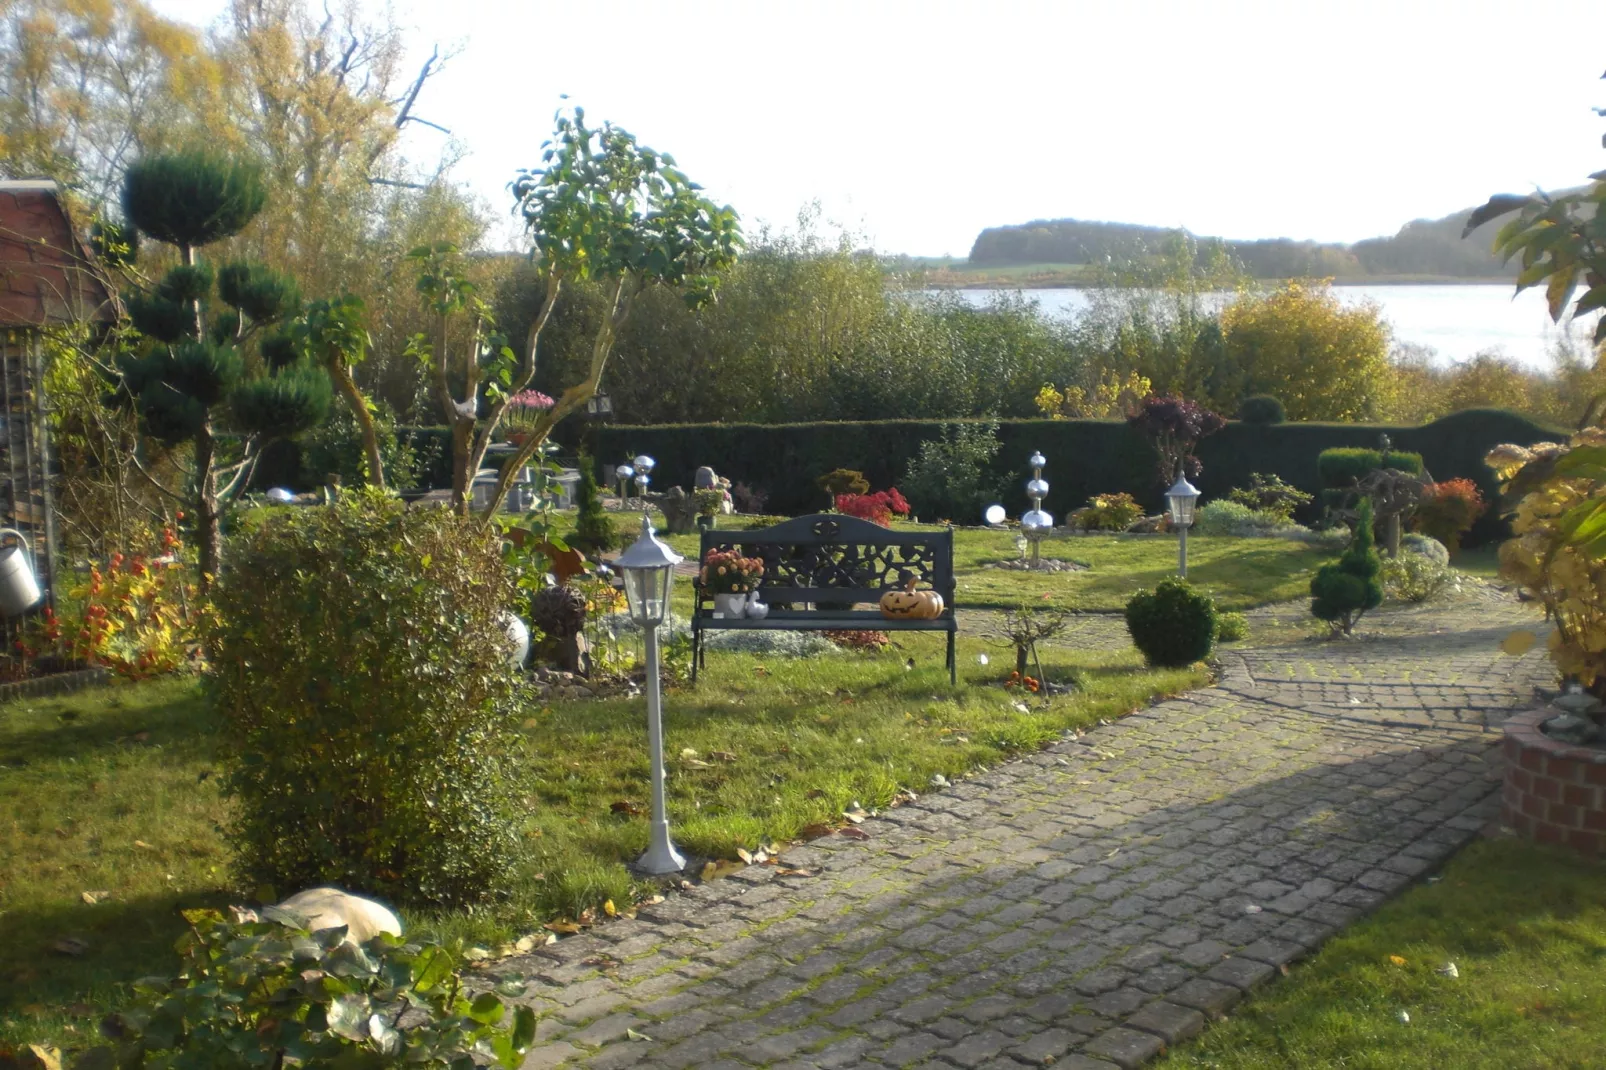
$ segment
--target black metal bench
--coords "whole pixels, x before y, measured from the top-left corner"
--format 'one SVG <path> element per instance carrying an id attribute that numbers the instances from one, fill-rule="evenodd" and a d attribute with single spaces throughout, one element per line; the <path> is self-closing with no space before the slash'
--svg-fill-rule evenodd
<path id="1" fill-rule="evenodd" d="M 851 631 L 856 630 L 947 632 L 947 665 L 951 683 L 956 683 L 953 545 L 953 531 L 901 531 L 837 513 L 798 517 L 768 528 L 738 532 L 705 529 L 700 538 L 699 565 L 711 550 L 736 550 L 765 564 L 759 595 L 771 610 L 764 619 L 714 617 L 712 594 L 698 581 L 694 584 L 696 601 L 693 616 L 693 681 L 705 658 L 704 631 L 713 630 Z M 934 590 L 945 600 L 942 615 L 926 620 L 884 618 L 875 605 L 888 590 L 903 589 L 912 578 L 919 589 Z M 868 602 L 872 609 L 851 608 Z"/>

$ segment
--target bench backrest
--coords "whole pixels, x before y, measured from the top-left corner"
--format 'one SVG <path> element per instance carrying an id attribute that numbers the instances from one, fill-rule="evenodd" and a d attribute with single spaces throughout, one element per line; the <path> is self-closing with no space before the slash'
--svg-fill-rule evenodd
<path id="1" fill-rule="evenodd" d="M 865 520 L 838 514 L 818 514 L 793 519 L 771 527 L 747 531 L 704 530 L 700 538 L 699 564 L 710 550 L 739 550 L 744 556 L 761 558 L 766 569 L 759 585 L 767 602 L 816 602 L 816 598 L 786 597 L 801 590 L 830 592 L 827 602 L 875 602 L 888 590 L 902 588 L 914 578 L 917 590 L 936 590 L 950 607 L 954 602 L 953 530 L 913 531 L 885 528 Z"/>

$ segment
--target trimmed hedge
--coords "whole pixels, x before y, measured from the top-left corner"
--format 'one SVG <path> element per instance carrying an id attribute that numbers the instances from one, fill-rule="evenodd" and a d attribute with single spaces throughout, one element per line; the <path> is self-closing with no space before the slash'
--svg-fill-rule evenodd
<path id="1" fill-rule="evenodd" d="M 709 464 L 719 474 L 768 492 L 770 510 L 784 515 L 815 511 L 822 505 L 815 479 L 836 468 L 861 469 L 876 490 L 897 484 L 923 440 L 937 436 L 944 420 L 892 420 L 875 422 L 826 422 L 787 424 L 704 424 L 595 427 L 595 458 L 611 464 L 643 452 L 655 457 L 654 487 L 691 486 L 696 467 Z M 1488 501 L 1497 499 L 1496 481 L 1481 459 L 1494 444 L 1565 440 L 1565 435 L 1502 409 L 1465 410 L 1423 426 L 1312 423 L 1254 424 L 1235 422 L 1201 441 L 1197 451 L 1205 469 L 1197 483 L 1205 499 L 1222 498 L 1234 487 L 1247 486 L 1254 471 L 1272 474 L 1313 495 L 1324 487 L 1317 461 L 1323 450 L 1342 447 L 1374 449 L 1382 432 L 1388 434 L 1396 451 L 1420 454 L 1427 473 L 1437 480 L 1468 477 L 1477 483 Z M 1024 484 L 1031 474 L 1024 462 L 1037 449 L 1049 459 L 1043 475 L 1052 487 L 1044 506 L 1059 519 L 1097 494 L 1128 491 L 1152 513 L 1163 508 L 1163 489 L 1155 475 L 1157 460 L 1148 441 L 1121 421 L 1073 420 L 1007 420 L 999 422 L 1000 451 L 992 471 L 1011 491 L 1003 500 L 1012 515 L 1025 507 Z M 1468 536 L 1468 545 L 1502 537 L 1504 526 L 1498 517 L 1485 516 Z M 1314 520 L 1321 508 L 1313 505 L 1300 515 Z"/>

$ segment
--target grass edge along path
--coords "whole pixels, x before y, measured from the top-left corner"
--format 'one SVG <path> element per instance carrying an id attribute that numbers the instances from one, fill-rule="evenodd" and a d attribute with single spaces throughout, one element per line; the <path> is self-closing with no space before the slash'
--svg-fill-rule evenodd
<path id="1" fill-rule="evenodd" d="M 1297 964 L 1196 1038 L 1152 1064 L 1157 1070 L 1338 1070 L 1430 1070 L 1552 1070 L 1606 1066 L 1606 992 L 1599 980 L 1606 953 L 1606 865 L 1506 837 L 1474 842 L 1431 876 L 1332 938 L 1309 960 Z"/>

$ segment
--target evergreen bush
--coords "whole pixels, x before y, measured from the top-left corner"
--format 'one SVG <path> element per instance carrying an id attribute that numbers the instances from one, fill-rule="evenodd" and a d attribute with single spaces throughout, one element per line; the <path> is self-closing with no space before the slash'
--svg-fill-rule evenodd
<path id="1" fill-rule="evenodd" d="M 1336 633 L 1352 634 L 1354 626 L 1367 611 L 1380 605 L 1383 599 L 1382 562 L 1374 544 L 1372 508 L 1369 498 L 1362 498 L 1358 510 L 1357 523 L 1348 547 L 1338 561 L 1322 566 L 1310 583 L 1313 616 L 1329 623 Z"/>
<path id="2" fill-rule="evenodd" d="M 514 593 L 495 533 L 481 533 L 446 509 L 409 509 L 399 500 L 359 488 L 328 507 L 274 513 L 237 538 L 235 565 L 214 586 L 216 619 L 210 630 L 210 696 L 227 734 L 227 784 L 237 803 L 229 834 L 245 884 L 295 889 L 326 883 L 411 903 L 464 904 L 496 895 L 505 888 L 521 834 L 521 767 L 505 615 Z"/>
<path id="3" fill-rule="evenodd" d="M 575 529 L 567 541 L 575 548 L 587 553 L 602 553 L 616 548 L 621 541 L 613 518 L 603 510 L 591 458 L 582 455 L 579 461 L 580 480 L 576 492 L 577 513 Z"/>
<path id="4" fill-rule="evenodd" d="M 929 522 L 941 518 L 973 523 L 980 519 L 983 510 L 997 495 L 997 481 L 989 475 L 988 469 L 1000 446 L 995 422 L 945 424 L 938 436 L 922 442 L 917 456 L 910 463 L 902 482 L 903 492 L 917 514 Z"/>
<path id="5" fill-rule="evenodd" d="M 1285 422 L 1285 411 L 1282 403 L 1278 398 L 1268 395 L 1258 395 L 1244 399 L 1240 405 L 1238 415 L 1242 422 L 1254 424 L 1280 424 Z"/>
<path id="6" fill-rule="evenodd" d="M 1218 615 L 1213 601 L 1209 596 L 1195 590 L 1186 581 L 1174 578 L 1162 581 L 1154 591 L 1140 590 L 1127 604 L 1125 614 L 1128 632 L 1150 666 L 1161 667 L 1185 666 L 1207 658 L 1213 649 L 1218 629 Z"/>

